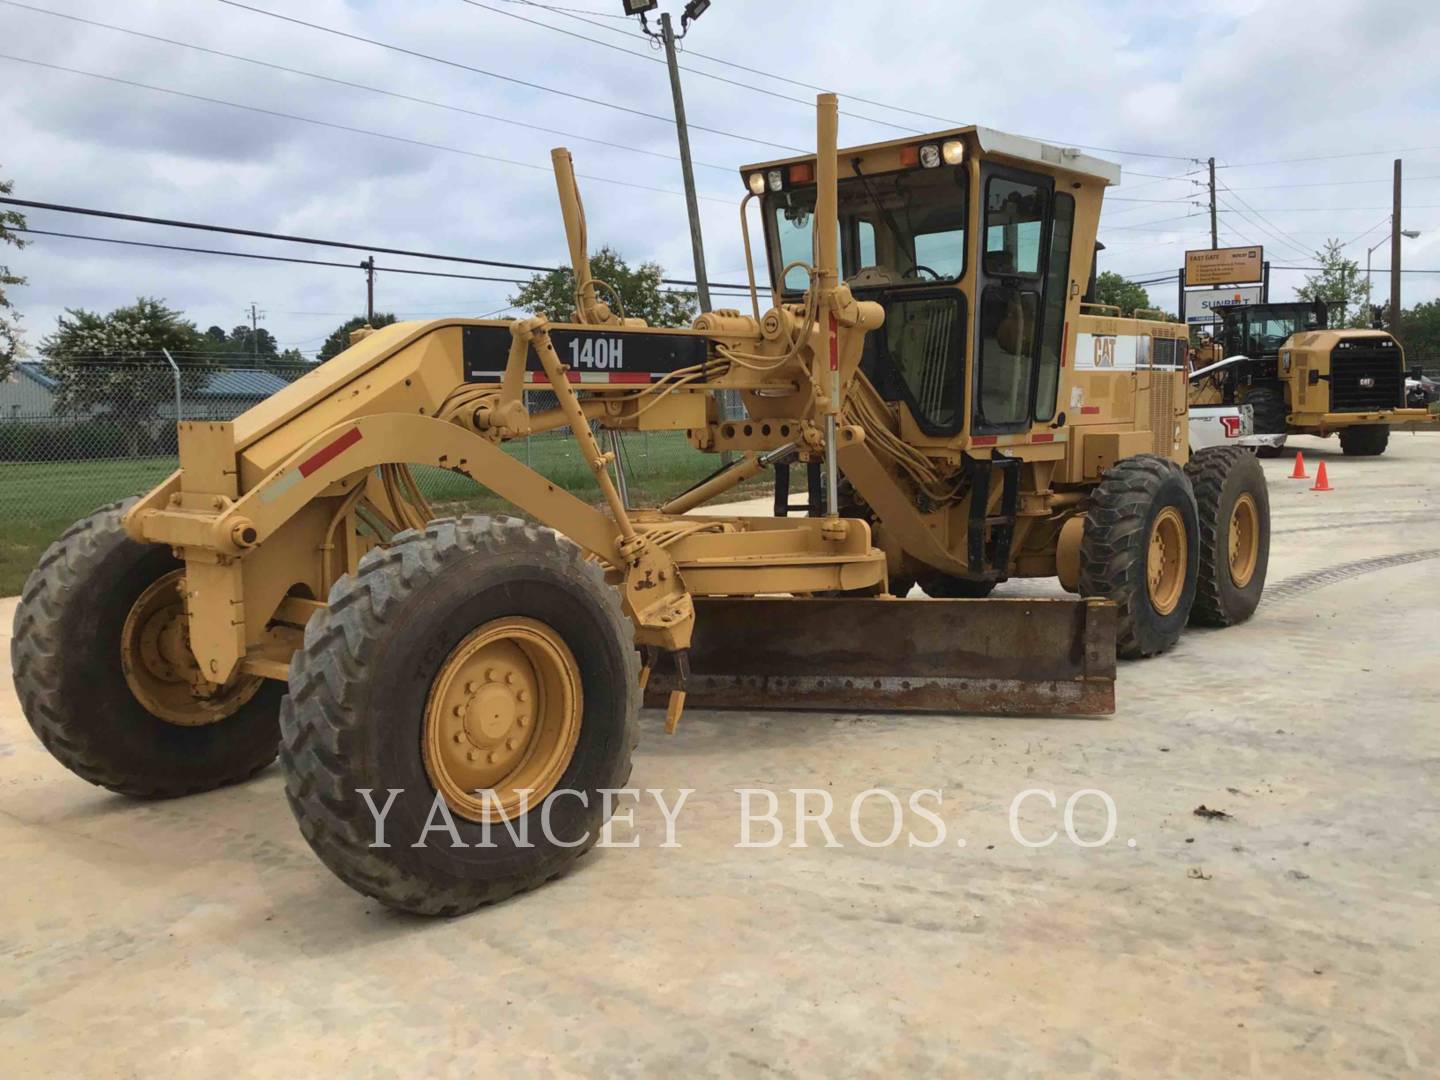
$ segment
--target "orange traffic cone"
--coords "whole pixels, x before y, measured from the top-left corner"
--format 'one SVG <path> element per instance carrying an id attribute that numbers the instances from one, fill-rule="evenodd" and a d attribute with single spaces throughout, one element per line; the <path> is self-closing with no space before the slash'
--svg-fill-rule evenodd
<path id="1" fill-rule="evenodd" d="M 1329 491 L 1333 490 L 1328 481 L 1325 464 L 1322 460 L 1318 466 L 1314 484 L 1310 490 L 1315 491 Z"/>
<path id="2" fill-rule="evenodd" d="M 1289 477 L 1292 479 L 1304 479 L 1309 478 L 1308 474 L 1305 469 L 1305 465 L 1302 452 L 1297 451 L 1293 470 Z"/>

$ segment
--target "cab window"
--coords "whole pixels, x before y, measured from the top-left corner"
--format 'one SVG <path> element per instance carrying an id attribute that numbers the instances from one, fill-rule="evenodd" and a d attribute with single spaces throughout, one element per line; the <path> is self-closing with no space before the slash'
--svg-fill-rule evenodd
<path id="1" fill-rule="evenodd" d="M 986 238 L 984 268 L 987 274 L 997 276 L 1023 275 L 1038 276 L 1040 268 L 1042 229 L 1046 211 L 1046 193 L 1039 185 L 1005 177 L 992 177 L 987 184 L 986 211 Z"/>
<path id="2" fill-rule="evenodd" d="M 968 177 L 963 166 L 945 166 L 872 175 L 862 173 L 841 178 L 838 185 L 841 272 L 844 278 L 857 288 L 955 281 L 965 273 L 968 200 Z M 809 185 L 766 195 L 774 273 L 795 261 L 814 262 L 813 225 L 816 189 Z M 797 267 L 784 275 L 782 291 L 799 292 L 809 283 L 805 272 Z"/>
<path id="3" fill-rule="evenodd" d="M 1054 197 L 1052 229 L 1045 288 L 1045 305 L 1034 418 L 1039 421 L 1049 421 L 1054 417 L 1062 355 L 1065 347 L 1065 311 L 1069 290 L 1069 271 L 1075 207 L 1074 198 L 1061 192 Z"/>

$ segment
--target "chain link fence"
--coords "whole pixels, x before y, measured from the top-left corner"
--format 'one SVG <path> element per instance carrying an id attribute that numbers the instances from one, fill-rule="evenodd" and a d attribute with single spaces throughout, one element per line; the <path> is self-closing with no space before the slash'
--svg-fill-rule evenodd
<path id="1" fill-rule="evenodd" d="M 175 418 L 194 420 L 231 420 L 313 368 L 266 365 L 249 368 L 180 367 L 178 372 L 162 362 L 73 364 L 56 371 L 38 363 L 19 363 L 8 380 L 0 382 L 0 596 L 16 594 L 43 549 L 75 521 L 103 504 L 148 490 L 177 468 Z M 632 504 L 653 505 L 697 482 L 720 467 L 720 457 L 694 450 L 680 431 L 624 433 L 619 449 Z M 567 428 L 507 444 L 505 449 L 555 483 L 590 501 L 599 502 L 599 489 Z M 515 510 L 466 478 L 438 468 L 418 467 L 414 470 L 421 489 L 439 513 Z M 557 401 L 548 390 L 527 393 L 532 412 L 554 407 Z M 740 497 L 764 493 L 756 480 L 736 490 Z"/>

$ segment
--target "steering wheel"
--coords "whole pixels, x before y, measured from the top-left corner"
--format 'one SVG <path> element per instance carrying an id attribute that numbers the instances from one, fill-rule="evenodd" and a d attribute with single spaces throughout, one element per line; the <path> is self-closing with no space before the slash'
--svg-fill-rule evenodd
<path id="1" fill-rule="evenodd" d="M 922 264 L 916 264 L 904 272 L 902 278 L 918 277 L 921 270 L 931 275 L 932 280 L 941 280 L 941 276 L 938 272 L 931 268 Z"/>

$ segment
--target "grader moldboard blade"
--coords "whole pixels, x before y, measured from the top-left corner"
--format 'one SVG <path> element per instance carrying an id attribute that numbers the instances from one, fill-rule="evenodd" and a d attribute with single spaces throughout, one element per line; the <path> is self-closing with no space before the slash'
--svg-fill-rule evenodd
<path id="1" fill-rule="evenodd" d="M 1116 610 L 1110 601 L 1030 598 L 974 600 L 762 597 L 697 599 L 687 705 L 700 708 L 823 709 L 876 712 L 931 712 L 1033 716 L 1103 716 L 1114 712 Z M 659 705 L 677 684 L 669 666 L 656 670 L 647 687 L 647 704 Z"/>

